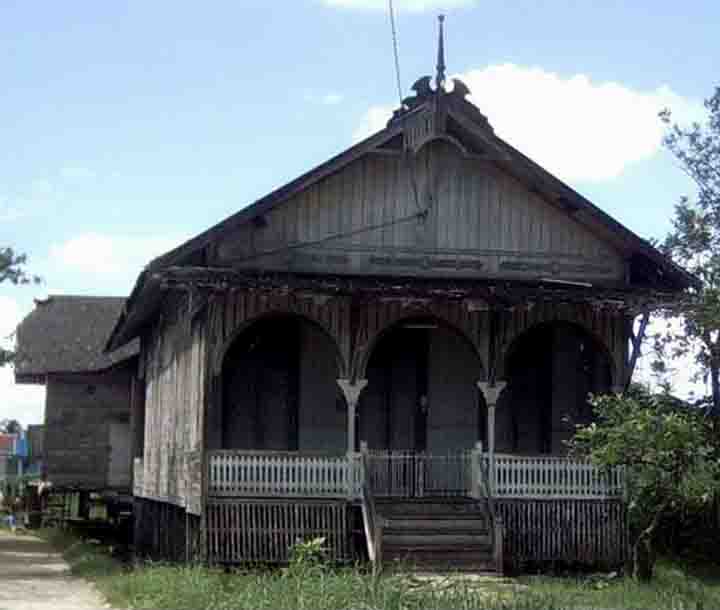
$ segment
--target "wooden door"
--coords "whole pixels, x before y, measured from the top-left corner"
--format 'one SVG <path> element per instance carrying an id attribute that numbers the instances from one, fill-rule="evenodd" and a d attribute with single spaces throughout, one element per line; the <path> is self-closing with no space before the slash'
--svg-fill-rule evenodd
<path id="1" fill-rule="evenodd" d="M 224 367 L 224 398 L 223 446 L 228 449 L 265 450 L 298 450 L 299 358 L 299 323 L 291 318 L 280 318 L 261 322 L 244 337 Z"/>
<path id="2" fill-rule="evenodd" d="M 428 332 L 424 329 L 411 329 L 399 328 L 388 335 L 377 347 L 369 364 L 367 374 L 368 386 L 363 394 L 359 410 L 360 424 L 358 428 L 359 440 L 368 442 L 370 449 L 394 451 L 420 452 L 425 450 L 427 443 Z"/>

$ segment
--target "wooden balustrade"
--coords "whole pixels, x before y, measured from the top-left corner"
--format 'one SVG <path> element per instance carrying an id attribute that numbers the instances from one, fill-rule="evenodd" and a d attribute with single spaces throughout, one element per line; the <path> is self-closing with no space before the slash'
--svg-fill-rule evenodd
<path id="1" fill-rule="evenodd" d="M 500 498 L 560 498 L 593 499 L 619 497 L 623 495 L 625 487 L 624 469 L 620 468 L 604 469 L 585 461 L 563 457 L 525 456 L 496 454 L 489 465 L 494 496 Z M 483 459 L 490 460 L 489 454 L 483 454 Z"/>
<path id="2" fill-rule="evenodd" d="M 144 463 L 142 458 L 136 457 L 133 461 L 133 495 L 139 497 L 144 497 Z"/>
<path id="3" fill-rule="evenodd" d="M 487 486 L 496 498 L 560 498 L 593 499 L 622 497 L 625 487 L 624 471 L 620 468 L 602 469 L 588 462 L 563 457 L 525 456 L 498 454 L 491 460 L 488 454 L 476 450 L 445 454 L 429 454 L 399 451 L 370 451 L 365 455 L 366 464 L 364 470 L 361 454 L 336 455 L 302 452 L 244 451 L 209 451 L 209 496 L 217 497 L 304 497 L 360 499 L 366 476 L 376 497 L 403 497 L 477 496 L 480 491 L 485 495 Z M 135 461 L 135 489 L 142 489 L 142 470 Z M 483 460 L 490 483 L 477 480 L 482 471 L 479 460 Z"/>
<path id="4" fill-rule="evenodd" d="M 357 476 L 352 461 L 346 455 L 336 455 L 289 452 L 257 451 L 212 451 L 209 455 L 209 495 L 217 497 L 258 497 L 269 496 L 292 497 L 353 497 L 357 495 Z"/>
<path id="5" fill-rule="evenodd" d="M 443 454 L 430 454 L 407 451 L 370 451 L 367 456 L 368 474 L 371 479 L 371 485 L 376 496 L 408 497 L 466 496 L 471 494 L 473 487 L 472 483 L 471 452 L 467 451 Z"/>

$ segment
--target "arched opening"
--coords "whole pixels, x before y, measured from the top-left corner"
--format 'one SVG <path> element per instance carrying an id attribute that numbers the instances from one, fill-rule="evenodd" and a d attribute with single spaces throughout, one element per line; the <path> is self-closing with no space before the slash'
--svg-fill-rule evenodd
<path id="1" fill-rule="evenodd" d="M 344 451 L 346 439 L 346 408 L 336 382 L 338 375 L 337 349 L 332 339 L 323 329 L 299 316 L 282 314 L 263 318 L 253 323 L 234 340 L 224 357 L 222 371 L 222 447 L 226 449 L 267 450 L 303 450 Z"/>
<path id="2" fill-rule="evenodd" d="M 483 377 L 482 364 L 472 343 L 457 330 L 432 317 L 405 319 L 384 332 L 375 345 L 369 358 L 366 369 L 368 384 L 361 397 L 359 408 L 358 440 L 367 441 L 370 449 L 446 452 L 472 448 L 477 440 L 485 438 L 485 419 L 479 408 L 482 397 L 475 383 Z"/>
<path id="3" fill-rule="evenodd" d="M 588 400 L 589 393 L 606 393 L 612 388 L 611 361 L 604 346 L 582 327 L 567 322 L 554 322 L 540 324 L 521 335 L 512 345 L 506 361 L 507 387 L 501 398 L 497 411 L 497 424 L 496 451 L 525 454 L 564 454 L 566 450 L 565 442 L 571 438 L 576 424 L 588 424 L 592 419 L 592 410 Z"/>

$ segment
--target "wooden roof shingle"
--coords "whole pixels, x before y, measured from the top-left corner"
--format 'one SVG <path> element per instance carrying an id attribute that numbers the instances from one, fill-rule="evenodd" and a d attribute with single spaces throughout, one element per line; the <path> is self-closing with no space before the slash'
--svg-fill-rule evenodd
<path id="1" fill-rule="evenodd" d="M 139 341 L 133 341 L 110 354 L 104 353 L 103 348 L 121 312 L 125 302 L 124 297 L 111 297 L 60 295 L 51 295 L 46 300 L 36 301 L 36 308 L 18 325 L 15 365 L 15 378 L 18 383 L 42 383 L 46 374 L 92 372 L 106 369 L 136 355 L 139 350 Z"/>

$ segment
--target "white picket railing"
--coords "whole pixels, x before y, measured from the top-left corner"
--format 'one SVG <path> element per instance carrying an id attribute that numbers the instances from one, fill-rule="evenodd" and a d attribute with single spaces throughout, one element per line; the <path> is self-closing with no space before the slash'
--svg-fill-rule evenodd
<path id="1" fill-rule="evenodd" d="M 133 461 L 133 495 L 139 497 L 144 497 L 144 463 L 142 458 L 136 457 Z"/>
<path id="2" fill-rule="evenodd" d="M 545 498 L 549 497 L 586 499 L 616 497 L 622 496 L 625 489 L 625 477 L 623 468 L 604 469 L 585 461 L 563 457 L 524 456 L 496 454 L 492 463 L 487 453 L 483 455 L 490 472 L 490 479 L 493 483 L 493 492 L 496 497 L 519 498 Z"/>
<path id="3" fill-rule="evenodd" d="M 489 454 L 472 451 L 443 454 L 431 454 L 396 451 L 370 451 L 367 456 L 367 471 L 374 495 L 397 497 L 468 496 L 487 493 L 487 482 L 496 498 L 569 498 L 584 499 L 621 497 L 625 489 L 624 469 L 603 469 L 585 461 L 562 457 L 524 456 L 497 454 L 490 460 Z M 360 453 L 351 456 L 293 452 L 224 450 L 209 452 L 208 493 L 216 497 L 336 497 L 360 498 L 363 481 Z M 142 487 L 142 474 L 136 475 L 135 488 Z M 480 464 L 484 467 L 487 477 L 481 480 Z"/>
<path id="4" fill-rule="evenodd" d="M 471 451 L 438 454 L 418 453 L 410 451 L 369 451 L 367 458 L 371 486 L 376 496 L 414 497 L 449 496 L 465 496 L 470 494 L 472 487 Z"/>
<path id="5" fill-rule="evenodd" d="M 357 476 L 350 460 L 344 455 L 313 454 L 309 453 L 262 451 L 232 451 L 210 451 L 209 456 L 209 495 L 218 497 L 255 497 L 270 496 L 303 497 L 344 497 L 357 495 Z"/>

